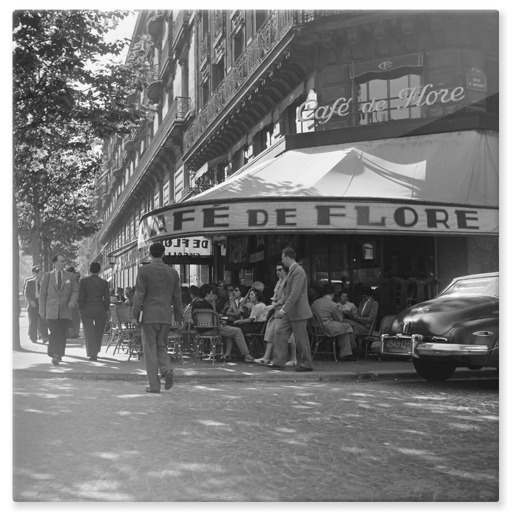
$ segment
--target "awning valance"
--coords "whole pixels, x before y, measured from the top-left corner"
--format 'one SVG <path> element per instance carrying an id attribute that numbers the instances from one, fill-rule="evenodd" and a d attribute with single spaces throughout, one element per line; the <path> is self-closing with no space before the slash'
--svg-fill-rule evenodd
<path id="1" fill-rule="evenodd" d="M 224 182 L 186 201 L 148 214 L 142 219 L 139 245 L 149 239 L 196 234 L 205 235 L 256 232 L 342 232 L 374 231 L 447 234 L 479 233 L 489 234 L 498 233 L 498 136 L 494 132 L 464 131 L 296 149 L 287 151 L 276 157 L 240 170 Z"/>

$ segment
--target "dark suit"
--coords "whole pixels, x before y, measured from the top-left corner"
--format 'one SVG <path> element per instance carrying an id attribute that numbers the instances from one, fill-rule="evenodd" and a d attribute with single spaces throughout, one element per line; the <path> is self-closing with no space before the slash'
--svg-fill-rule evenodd
<path id="1" fill-rule="evenodd" d="M 97 275 L 93 274 L 80 280 L 79 287 L 78 307 L 82 318 L 83 327 L 86 349 L 87 357 L 96 357 L 101 349 L 105 325 L 110 303 L 110 292 L 108 282 Z"/>
<path id="2" fill-rule="evenodd" d="M 132 311 L 134 319 L 138 317 L 138 313 L 142 309 L 143 313 L 142 328 L 142 336 L 144 357 L 149 383 L 149 388 L 153 391 L 160 391 L 161 384 L 158 374 L 158 368 L 162 377 L 171 370 L 170 360 L 167 350 L 167 338 L 174 313 L 174 320 L 180 323 L 183 319 L 183 311 L 179 276 L 176 270 L 168 266 L 160 259 L 154 258 L 151 263 L 140 268 L 136 280 L 136 291 Z"/>
<path id="3" fill-rule="evenodd" d="M 52 357 L 56 356 L 61 357 L 65 354 L 68 327 L 72 316 L 71 308 L 76 304 L 78 297 L 78 287 L 73 274 L 62 270 L 62 282 L 60 290 L 57 283 L 56 271 L 51 271 L 43 275 L 39 301 L 39 311 L 41 316 L 46 320 L 50 333 L 48 348 L 48 355 Z"/>
<path id="4" fill-rule="evenodd" d="M 23 290 L 23 293 L 26 300 L 26 304 L 29 322 L 29 329 L 28 331 L 30 340 L 35 343 L 37 339 L 38 330 L 44 342 L 48 340 L 48 331 L 46 323 L 39 313 L 39 293 L 36 289 L 39 284 L 35 276 L 25 279 Z"/>
<path id="5" fill-rule="evenodd" d="M 284 366 L 287 360 L 288 348 L 288 341 L 292 333 L 294 334 L 298 352 L 300 353 L 300 366 L 308 368 L 312 368 L 312 361 L 309 338 L 307 331 L 307 320 L 313 316 L 308 301 L 308 294 L 307 277 L 305 271 L 297 262 L 291 265 L 283 286 L 284 300 L 282 308 L 284 315 L 280 324 L 276 331 L 274 343 L 273 363 L 278 366 Z"/>

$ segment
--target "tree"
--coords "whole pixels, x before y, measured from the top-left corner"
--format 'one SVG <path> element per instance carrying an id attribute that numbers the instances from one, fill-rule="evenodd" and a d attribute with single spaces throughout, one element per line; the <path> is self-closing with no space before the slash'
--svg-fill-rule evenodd
<path id="1" fill-rule="evenodd" d="M 99 226 L 94 220 L 92 192 L 95 178 L 101 169 L 101 139 L 116 134 L 127 134 L 147 115 L 126 99 L 140 88 L 143 75 L 143 58 L 133 60 L 126 65 L 114 63 L 110 57 L 118 56 L 129 41 L 106 42 L 105 34 L 127 15 L 127 11 L 44 10 L 38 11 L 26 10 L 13 13 L 14 41 L 13 70 L 14 136 L 13 145 L 14 191 L 15 261 L 18 256 L 18 241 L 23 252 L 32 255 L 33 264 L 42 264 L 47 270 L 49 253 L 60 248 L 69 257 L 76 251 L 76 242 L 94 232 Z M 15 282 L 19 274 L 15 268 Z M 14 346 L 20 349 L 18 340 Z"/>
<path id="2" fill-rule="evenodd" d="M 90 234 L 98 227 L 94 220 L 91 196 L 95 178 L 101 168 L 101 155 L 98 150 L 101 139 L 112 134 L 125 134 L 135 127 L 146 114 L 126 100 L 140 85 L 141 69 L 137 69 L 137 62 L 124 65 L 114 64 L 104 57 L 118 55 L 128 41 L 105 42 L 105 33 L 128 14 L 125 11 L 67 11 L 15 11 L 14 16 L 14 157 L 15 191 L 19 231 L 23 251 L 32 254 L 34 264 L 40 264 L 43 254 L 42 241 L 50 241 L 49 250 L 53 250 L 59 239 L 71 244 Z"/>

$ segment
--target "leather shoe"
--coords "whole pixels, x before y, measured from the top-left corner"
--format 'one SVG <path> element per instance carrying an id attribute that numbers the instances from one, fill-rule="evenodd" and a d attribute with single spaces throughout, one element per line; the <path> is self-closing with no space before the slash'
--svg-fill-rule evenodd
<path id="1" fill-rule="evenodd" d="M 303 367 L 304 366 L 300 366 L 295 369 L 296 372 L 308 372 L 313 371 L 313 368 Z"/>
<path id="2" fill-rule="evenodd" d="M 148 387 L 144 390 L 148 393 L 154 393 L 159 394 L 160 392 L 160 390 L 153 390 L 149 387 Z"/>
<path id="3" fill-rule="evenodd" d="M 57 356 L 53 356 L 52 359 L 52 364 L 55 366 L 59 366 L 59 360 Z"/>
<path id="4" fill-rule="evenodd" d="M 168 371 L 167 371 L 164 376 L 165 382 L 164 386 L 165 390 L 168 390 L 172 388 L 174 383 L 174 375 L 172 370 Z"/>
<path id="5" fill-rule="evenodd" d="M 269 364 L 264 365 L 268 367 L 271 369 L 280 370 L 284 370 L 284 367 L 282 366 L 277 365 L 273 363 L 269 363 Z"/>
<path id="6" fill-rule="evenodd" d="M 89 359 L 91 361 L 97 361 L 97 357 L 95 356 L 90 356 Z"/>

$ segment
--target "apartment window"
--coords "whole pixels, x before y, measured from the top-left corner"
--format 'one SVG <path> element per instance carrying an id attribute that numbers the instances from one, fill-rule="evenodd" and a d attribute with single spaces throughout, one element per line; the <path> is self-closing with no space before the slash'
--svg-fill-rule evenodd
<path id="1" fill-rule="evenodd" d="M 359 124 L 364 125 L 392 120 L 420 118 L 421 114 L 421 107 L 414 106 L 404 107 L 406 101 L 399 97 L 399 92 L 407 88 L 413 88 L 420 85 L 421 77 L 419 74 L 409 74 L 394 78 L 385 78 L 373 79 L 357 83 L 357 89 L 358 95 L 357 100 L 359 116 Z"/>
<path id="2" fill-rule="evenodd" d="M 202 30 L 203 38 L 207 36 L 209 32 L 209 11 L 203 11 L 202 14 Z"/>
<path id="3" fill-rule="evenodd" d="M 240 29 L 232 38 L 232 46 L 233 64 L 235 64 L 244 51 L 244 30 Z"/>
<path id="4" fill-rule="evenodd" d="M 212 91 L 215 91 L 218 87 L 224 78 L 225 71 L 224 68 L 224 58 L 222 58 L 218 63 L 213 65 L 212 68 Z"/>
<path id="5" fill-rule="evenodd" d="M 210 93 L 209 90 L 209 80 L 207 79 L 202 83 L 201 88 L 201 94 L 202 104 L 203 106 L 208 102 Z"/>
<path id="6" fill-rule="evenodd" d="M 162 201 L 162 205 L 165 206 L 169 204 L 170 204 L 170 185 L 168 180 L 167 180 L 164 185 L 163 188 Z"/>
<path id="7" fill-rule="evenodd" d="M 267 11 L 263 10 L 257 10 L 256 12 L 255 21 L 256 21 L 255 25 L 256 31 L 258 31 L 264 23 L 267 17 Z"/>

